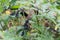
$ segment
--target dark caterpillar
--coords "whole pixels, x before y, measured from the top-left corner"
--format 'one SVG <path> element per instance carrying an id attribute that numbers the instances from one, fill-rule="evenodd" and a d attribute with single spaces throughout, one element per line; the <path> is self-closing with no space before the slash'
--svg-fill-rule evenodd
<path id="1" fill-rule="evenodd" d="M 22 29 L 19 30 L 15 33 L 18 34 L 19 34 L 20 31 L 22 31 L 21 36 L 22 36 L 26 35 L 24 34 L 31 30 L 31 29 L 29 25 L 29 19 L 27 19 L 24 24 Z"/>
<path id="2" fill-rule="evenodd" d="M 25 9 L 19 9 L 18 11 L 17 9 L 16 16 L 17 18 L 19 15 L 19 11 L 21 15 L 27 17 L 29 15 L 23 10 Z"/>
<path id="3" fill-rule="evenodd" d="M 24 33 L 30 31 L 31 29 L 29 25 L 30 25 L 29 20 L 30 19 L 26 20 L 23 26 L 24 28 L 22 29 L 24 29 L 21 35 L 22 37 L 24 34 Z M 25 31 L 26 32 L 24 32 L 24 31 Z"/>

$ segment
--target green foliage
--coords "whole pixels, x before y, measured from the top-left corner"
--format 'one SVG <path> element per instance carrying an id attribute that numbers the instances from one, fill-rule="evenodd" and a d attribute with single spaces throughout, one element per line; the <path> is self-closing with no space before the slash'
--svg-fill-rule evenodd
<path id="1" fill-rule="evenodd" d="M 58 32 L 60 33 L 60 4 L 59 3 L 60 3 L 60 1 L 59 0 L 50 0 L 50 1 L 49 0 L 0 0 L 0 26 L 1 28 L 0 28 L 0 33 L 2 34 L 0 35 L 2 37 L 2 40 L 60 40 L 60 36 L 59 37 L 53 38 L 55 35 L 54 32 L 52 33 L 52 32 L 48 30 L 48 28 L 44 26 L 45 19 L 48 19 L 49 22 L 50 22 L 50 24 L 49 27 L 55 28 L 54 29 L 59 29 Z M 5 9 L 8 9 L 9 8 L 14 10 L 11 10 L 12 12 L 16 12 L 18 9 L 20 9 L 20 8 L 25 8 L 26 10 L 29 10 L 29 11 L 26 12 L 27 14 L 32 13 L 31 17 L 32 17 L 31 20 L 29 21 L 31 24 L 33 32 L 31 32 L 29 31 L 27 32 L 27 31 L 24 31 L 25 32 L 25 35 L 24 36 L 21 36 L 21 34 L 23 30 L 20 31 L 20 29 L 22 29 L 24 27 L 22 26 L 25 22 L 26 19 L 25 17 L 23 17 L 20 15 L 20 12 L 18 13 L 19 14 L 19 17 L 15 17 L 15 15 L 13 17 L 12 16 L 10 16 L 10 14 L 8 15 L 4 11 L 5 11 Z M 38 12 L 38 15 L 36 15 L 35 11 L 33 14 L 32 11 L 30 11 L 30 9 L 33 9 L 33 10 L 38 10 L 39 12 Z M 9 25 L 9 22 L 12 22 L 12 26 Z M 2 24 L 1 22 L 3 22 Z M 7 13 L 9 13 L 7 12 Z M 16 33 L 18 33 L 16 34 Z M 22 18 L 21 17 L 22 17 Z M 19 30 L 19 31 L 18 30 Z M 59 35 L 60 35 L 60 34 Z"/>

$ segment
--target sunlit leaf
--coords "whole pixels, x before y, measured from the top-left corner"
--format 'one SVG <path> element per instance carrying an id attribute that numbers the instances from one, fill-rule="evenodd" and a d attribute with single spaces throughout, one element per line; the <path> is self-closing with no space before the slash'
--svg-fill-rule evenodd
<path id="1" fill-rule="evenodd" d="M 48 0 L 52 3 L 56 1 L 57 0 Z"/>

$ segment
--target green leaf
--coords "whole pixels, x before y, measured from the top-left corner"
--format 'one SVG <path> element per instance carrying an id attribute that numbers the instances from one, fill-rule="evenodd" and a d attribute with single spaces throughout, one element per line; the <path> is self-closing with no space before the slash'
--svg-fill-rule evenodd
<path id="1" fill-rule="evenodd" d="M 10 8 L 12 9 L 17 9 L 23 7 L 22 3 L 21 5 L 15 5 Z"/>
<path id="2" fill-rule="evenodd" d="M 18 9 L 20 7 L 17 5 L 13 6 L 12 5 L 11 9 Z"/>
<path id="3" fill-rule="evenodd" d="M 57 6 L 55 7 L 60 10 L 60 5 L 59 5 Z"/>
<path id="4" fill-rule="evenodd" d="M 4 11 L 3 10 L 3 7 L 0 5 L 0 12 Z"/>

